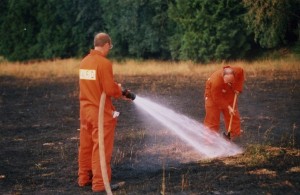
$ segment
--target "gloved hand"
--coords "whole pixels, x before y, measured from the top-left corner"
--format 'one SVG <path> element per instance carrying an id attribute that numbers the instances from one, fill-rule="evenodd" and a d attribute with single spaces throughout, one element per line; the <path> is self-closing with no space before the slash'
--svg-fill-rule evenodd
<path id="1" fill-rule="evenodd" d="M 129 90 L 124 88 L 122 90 L 122 95 L 126 97 L 127 99 L 134 100 L 136 97 L 136 95 Z"/>

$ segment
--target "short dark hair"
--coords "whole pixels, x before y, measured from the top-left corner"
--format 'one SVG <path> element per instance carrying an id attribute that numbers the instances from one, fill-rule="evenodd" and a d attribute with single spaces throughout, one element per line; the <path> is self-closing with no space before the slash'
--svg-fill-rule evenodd
<path id="1" fill-rule="evenodd" d="M 105 33 L 97 33 L 94 38 L 94 47 L 99 47 L 99 46 L 101 47 L 105 45 L 107 43 L 111 44 L 111 39 L 109 35 Z"/>

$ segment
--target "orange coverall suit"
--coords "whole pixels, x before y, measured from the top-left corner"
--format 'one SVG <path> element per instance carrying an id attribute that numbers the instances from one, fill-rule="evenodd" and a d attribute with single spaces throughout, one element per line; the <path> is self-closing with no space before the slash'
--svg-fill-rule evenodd
<path id="1" fill-rule="evenodd" d="M 206 83 L 205 94 L 205 103 L 206 115 L 204 121 L 204 125 L 214 131 L 218 132 L 220 127 L 220 115 L 222 112 L 224 117 L 226 129 L 227 131 L 229 127 L 230 116 L 228 108 L 228 105 L 233 106 L 234 97 L 235 93 L 234 91 L 242 92 L 244 80 L 244 70 L 240 67 L 231 67 L 235 73 L 235 81 L 231 85 L 224 83 L 223 76 L 223 68 L 213 73 L 208 79 Z M 237 109 L 237 101 L 235 109 L 236 111 L 232 121 L 231 136 L 233 138 L 240 135 L 240 117 L 239 113 Z"/>
<path id="2" fill-rule="evenodd" d="M 80 65 L 80 111 L 80 141 L 78 162 L 79 164 L 78 177 L 78 185 L 83 186 L 91 182 L 90 174 L 91 170 L 93 175 L 92 182 L 92 187 L 93 191 L 98 191 L 105 190 L 100 165 L 98 134 L 98 121 L 99 103 L 102 92 L 107 93 L 104 111 L 104 139 L 107 168 L 109 180 L 111 180 L 111 168 L 110 163 L 113 149 L 114 137 L 114 131 L 116 124 L 116 118 L 113 118 L 113 112 L 115 109 L 112 103 L 111 97 L 119 98 L 122 93 L 120 88 L 113 78 L 112 63 L 107 59 L 101 55 L 101 52 L 92 49 L 89 54 L 83 59 Z"/>

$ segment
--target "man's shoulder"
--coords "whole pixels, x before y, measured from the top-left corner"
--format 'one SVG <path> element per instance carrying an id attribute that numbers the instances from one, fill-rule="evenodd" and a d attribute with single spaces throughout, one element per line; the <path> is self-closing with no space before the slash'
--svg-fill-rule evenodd
<path id="1" fill-rule="evenodd" d="M 224 81 L 223 83 L 222 71 L 221 69 L 216 71 L 208 78 L 210 79 L 208 79 L 213 86 L 218 86 L 223 85 Z"/>
<path id="2" fill-rule="evenodd" d="M 101 56 L 100 55 L 100 59 L 103 63 L 111 65 L 112 63 L 108 58 Z"/>
<path id="3" fill-rule="evenodd" d="M 210 78 L 214 80 L 218 78 L 218 79 L 221 78 L 222 78 L 222 70 L 224 69 L 219 69 L 217 70 L 211 74 Z"/>
<path id="4" fill-rule="evenodd" d="M 240 75 L 244 75 L 244 69 L 242 67 L 238 66 L 233 66 L 235 67 L 232 67 L 235 73 L 235 74 L 239 76 Z"/>
<path id="5" fill-rule="evenodd" d="M 112 64 L 112 62 L 108 59 L 100 55 L 92 55 L 90 54 L 88 55 L 82 59 L 81 63 L 82 65 L 87 64 L 102 65 L 107 66 L 111 66 Z"/>
<path id="6" fill-rule="evenodd" d="M 232 69 L 237 70 L 243 70 L 243 67 L 239 66 L 232 66 Z"/>

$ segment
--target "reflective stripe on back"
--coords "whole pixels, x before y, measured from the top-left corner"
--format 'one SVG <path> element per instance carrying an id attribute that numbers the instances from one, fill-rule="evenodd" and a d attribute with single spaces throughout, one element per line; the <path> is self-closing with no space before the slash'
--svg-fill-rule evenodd
<path id="1" fill-rule="evenodd" d="M 79 73 L 80 79 L 85 80 L 96 80 L 96 70 L 82 69 L 80 69 Z"/>

